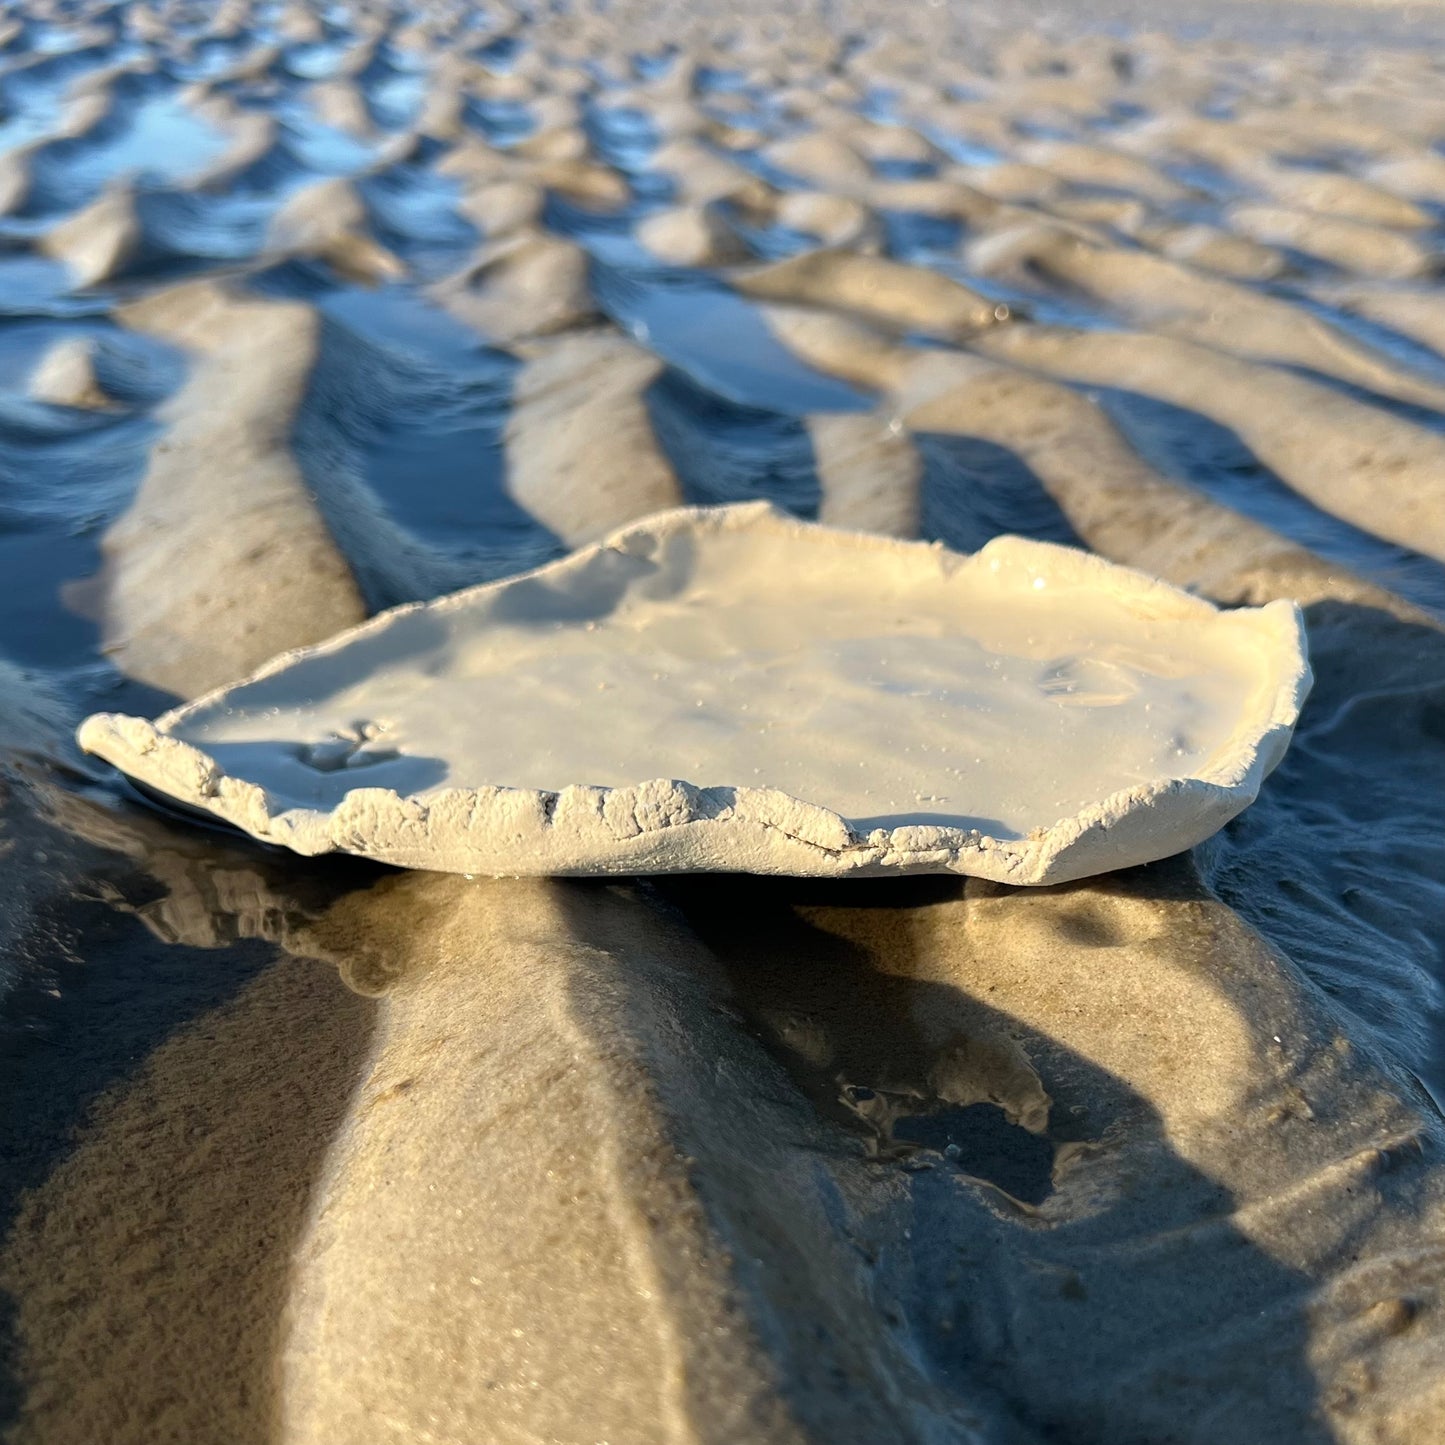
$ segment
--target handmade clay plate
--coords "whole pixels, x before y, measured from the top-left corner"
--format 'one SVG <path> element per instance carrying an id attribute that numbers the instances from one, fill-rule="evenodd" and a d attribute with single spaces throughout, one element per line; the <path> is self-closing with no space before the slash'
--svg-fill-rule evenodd
<path id="1" fill-rule="evenodd" d="M 1004 536 L 974 554 L 801 523 L 765 504 L 665 512 L 528 574 L 388 612 L 155 720 L 100 713 L 82 724 L 79 742 L 152 790 L 304 855 L 339 850 L 409 867 L 469 873 L 583 875 L 718 870 L 817 876 L 956 871 L 1024 885 L 1059 882 L 1155 859 L 1196 845 L 1251 802 L 1286 748 L 1310 679 L 1298 610 L 1286 602 L 1232 612 L 1080 551 Z"/>

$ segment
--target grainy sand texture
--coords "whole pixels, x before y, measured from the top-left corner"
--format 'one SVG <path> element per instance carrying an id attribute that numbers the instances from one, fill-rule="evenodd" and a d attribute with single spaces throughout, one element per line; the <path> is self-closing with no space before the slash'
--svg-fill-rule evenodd
<path id="1" fill-rule="evenodd" d="M 25 0 L 0 17 L 0 1438 L 21 1445 L 1435 1445 L 1445 1433 L 1445 61 L 1445 9 L 1429 5 L 920 3 L 99 3 Z M 1086 879 L 1027 889 L 991 878 L 469 877 L 268 848 L 202 814 L 169 814 L 71 741 L 88 714 L 154 717 L 397 606 L 516 576 L 671 508 L 743 502 L 865 533 L 974 552 L 1002 533 L 1087 550 L 1225 607 L 1299 606 L 1315 680 L 1289 748 L 1251 806 L 1190 852 Z M 717 619 L 788 607 L 787 575 L 714 587 Z"/>

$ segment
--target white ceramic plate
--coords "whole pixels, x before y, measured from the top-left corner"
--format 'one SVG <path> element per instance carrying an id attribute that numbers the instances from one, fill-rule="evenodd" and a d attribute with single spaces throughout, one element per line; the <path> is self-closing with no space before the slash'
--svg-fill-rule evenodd
<path id="1" fill-rule="evenodd" d="M 1194 846 L 1247 805 L 1284 752 L 1310 680 L 1298 610 L 1286 602 L 1227 612 L 1160 582 L 1075 550 L 1002 536 L 975 554 L 805 524 L 762 504 L 663 512 L 537 571 L 386 613 L 155 720 L 99 713 L 80 727 L 80 743 L 153 790 L 304 855 L 339 850 L 405 866 L 466 873 L 583 875 L 718 870 L 817 876 L 956 871 L 1024 885 L 1058 882 L 1154 859 Z"/>

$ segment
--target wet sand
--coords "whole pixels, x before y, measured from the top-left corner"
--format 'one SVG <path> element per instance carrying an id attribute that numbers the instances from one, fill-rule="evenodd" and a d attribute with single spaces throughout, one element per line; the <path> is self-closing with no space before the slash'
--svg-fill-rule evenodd
<path id="1" fill-rule="evenodd" d="M 0 965 L 0 1432 L 15 1442 L 989 1442 L 1433 1441 L 1445 1433 L 1445 632 L 1445 357 L 1438 278 L 1445 213 L 1445 14 L 1434 7 L 1219 4 L 1184 21 L 1156 6 L 871 9 L 868 5 L 554 8 L 527 18 L 462 6 L 33 5 L 0 18 Z M 1226 604 L 1300 601 L 1317 678 L 1292 749 L 1253 807 L 1192 855 L 1098 879 L 1032 891 L 973 880 L 489 880 L 292 857 L 159 813 L 74 750 L 69 730 L 94 709 L 150 714 L 391 605 L 520 571 L 663 506 L 753 499 L 835 523 L 973 549 L 1003 531 L 1085 547 Z"/>

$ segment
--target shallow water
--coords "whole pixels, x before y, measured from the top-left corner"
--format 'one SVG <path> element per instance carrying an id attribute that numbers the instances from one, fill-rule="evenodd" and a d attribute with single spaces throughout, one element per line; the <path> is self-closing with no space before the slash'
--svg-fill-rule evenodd
<path id="1" fill-rule="evenodd" d="M 631 270 L 598 259 L 592 279 L 600 305 L 630 335 L 707 392 L 739 405 L 787 416 L 866 409 L 870 400 L 862 393 L 803 364 L 773 337 L 750 303 L 716 282 L 648 269 Z"/>

